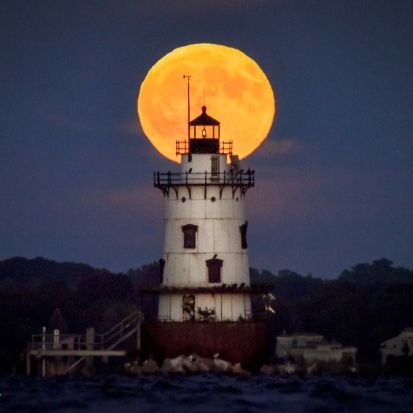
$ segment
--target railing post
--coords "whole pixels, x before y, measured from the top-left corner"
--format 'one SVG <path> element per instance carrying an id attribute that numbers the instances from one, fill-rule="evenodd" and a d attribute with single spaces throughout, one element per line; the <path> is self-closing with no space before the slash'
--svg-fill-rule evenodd
<path id="1" fill-rule="evenodd" d="M 205 175 L 204 190 L 204 199 L 206 199 L 207 195 L 207 171 L 205 171 Z"/>
<path id="2" fill-rule="evenodd" d="M 46 328 L 44 325 L 42 328 L 42 350 L 46 350 Z M 42 354 L 42 377 L 45 378 L 46 376 L 46 360 L 44 354 Z"/>
<path id="3" fill-rule="evenodd" d="M 136 340 L 137 338 L 137 349 L 140 353 L 141 347 L 141 319 L 139 314 L 138 317 L 136 321 L 137 330 L 136 334 L 137 334 Z"/>
<path id="4" fill-rule="evenodd" d="M 86 329 L 86 349 L 89 350 L 94 350 L 95 348 L 95 329 L 92 327 Z M 86 364 L 88 369 L 92 368 L 94 362 L 94 358 L 89 356 L 85 358 Z"/>
<path id="5" fill-rule="evenodd" d="M 30 352 L 31 348 L 28 346 L 26 350 L 26 375 L 29 376 L 31 375 L 31 356 Z"/>
<path id="6" fill-rule="evenodd" d="M 86 329 L 86 349 L 89 350 L 93 350 L 95 343 L 95 329 L 92 327 Z"/>
<path id="7" fill-rule="evenodd" d="M 42 350 L 46 350 L 46 328 L 44 325 L 42 328 Z"/>

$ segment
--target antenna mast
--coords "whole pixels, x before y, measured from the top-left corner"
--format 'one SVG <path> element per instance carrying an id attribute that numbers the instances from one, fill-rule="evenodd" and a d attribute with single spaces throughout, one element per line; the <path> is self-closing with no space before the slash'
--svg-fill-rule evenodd
<path id="1" fill-rule="evenodd" d="M 190 137 L 190 81 L 191 75 L 183 75 L 183 79 L 187 79 L 187 115 L 188 133 L 188 141 Z"/>

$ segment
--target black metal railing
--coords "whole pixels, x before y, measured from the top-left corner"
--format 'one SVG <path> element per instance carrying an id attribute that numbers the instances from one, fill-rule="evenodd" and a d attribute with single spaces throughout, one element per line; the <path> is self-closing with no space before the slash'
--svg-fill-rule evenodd
<path id="1" fill-rule="evenodd" d="M 229 155 L 231 156 L 233 153 L 233 140 L 225 141 L 221 141 L 218 139 L 211 139 L 193 138 L 195 139 L 183 140 L 176 140 L 176 155 L 179 155 L 191 153 L 217 153 Z"/>
<path id="2" fill-rule="evenodd" d="M 90 340 L 86 334 L 42 334 L 32 335 L 31 349 L 36 350 L 96 350 L 101 351 L 111 349 L 128 337 L 140 327 L 140 323 L 144 320 L 141 311 L 136 311 L 125 318 L 103 334 L 94 334 Z"/>
<path id="3" fill-rule="evenodd" d="M 192 173 L 194 172 L 177 173 L 169 172 L 163 173 L 159 172 L 154 172 L 154 186 L 157 187 L 169 186 L 186 185 L 201 185 L 216 184 L 234 186 L 243 186 L 251 187 L 255 185 L 255 175 L 254 171 L 249 169 L 250 170 L 237 172 L 231 171 L 214 174 L 210 172 Z"/>

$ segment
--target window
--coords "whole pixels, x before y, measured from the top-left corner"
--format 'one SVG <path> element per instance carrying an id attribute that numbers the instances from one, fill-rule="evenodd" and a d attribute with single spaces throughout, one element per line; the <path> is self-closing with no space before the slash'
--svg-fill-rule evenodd
<path id="1" fill-rule="evenodd" d="M 219 158 L 216 156 L 212 156 L 211 159 L 211 179 L 217 179 L 219 176 Z"/>
<path id="2" fill-rule="evenodd" d="M 196 248 L 196 240 L 197 226 L 192 224 L 188 224 L 181 227 L 184 235 L 184 248 L 192 249 Z"/>
<path id="3" fill-rule="evenodd" d="M 223 264 L 223 260 L 218 259 L 215 257 L 211 259 L 206 261 L 207 268 L 208 272 L 208 282 L 211 283 L 220 283 L 221 281 L 221 269 Z"/>
<path id="4" fill-rule="evenodd" d="M 160 283 L 163 283 L 164 269 L 165 265 L 165 261 L 162 257 L 159 261 L 160 277 Z"/>
<path id="5" fill-rule="evenodd" d="M 245 249 L 248 247 L 247 240 L 247 231 L 248 225 L 247 221 L 242 225 L 240 226 L 241 240 L 241 246 L 244 250 Z"/>

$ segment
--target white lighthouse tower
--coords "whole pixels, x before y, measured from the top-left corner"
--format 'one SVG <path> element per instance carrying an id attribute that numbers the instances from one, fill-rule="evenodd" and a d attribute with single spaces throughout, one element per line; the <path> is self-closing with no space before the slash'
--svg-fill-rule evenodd
<path id="1" fill-rule="evenodd" d="M 188 140 L 176 142 L 176 151 L 181 157 L 180 172 L 154 173 L 154 185 L 161 190 L 165 198 L 164 244 L 161 265 L 162 278 L 159 299 L 158 320 L 181 322 L 190 321 L 239 321 L 251 319 L 250 281 L 247 248 L 247 223 L 244 211 L 244 198 L 248 189 L 254 185 L 254 171 L 241 169 L 238 157 L 232 154 L 232 142 L 221 142 L 220 137 L 220 122 L 207 114 L 207 108 L 203 105 L 201 114 L 188 123 Z"/>
<path id="2" fill-rule="evenodd" d="M 242 168 L 238 157 L 232 153 L 232 141 L 226 142 L 220 140 L 220 122 L 209 115 L 204 105 L 198 117 L 190 120 L 188 99 L 188 139 L 176 142 L 176 154 L 180 156 L 180 170 L 176 172 L 154 172 L 154 186 L 161 190 L 165 200 L 164 235 L 163 255 L 160 261 L 161 281 L 157 288 L 148 290 L 149 293 L 158 295 L 158 311 L 155 320 L 146 322 L 144 339 L 147 352 L 162 357 L 173 357 L 192 352 L 209 357 L 216 353 L 233 362 L 241 362 L 246 366 L 257 366 L 264 361 L 268 348 L 268 331 L 266 320 L 252 313 L 251 295 L 264 295 L 272 289 L 268 286 L 255 286 L 250 284 L 247 244 L 247 222 L 244 210 L 244 201 L 248 189 L 254 186 L 254 171 Z"/>

